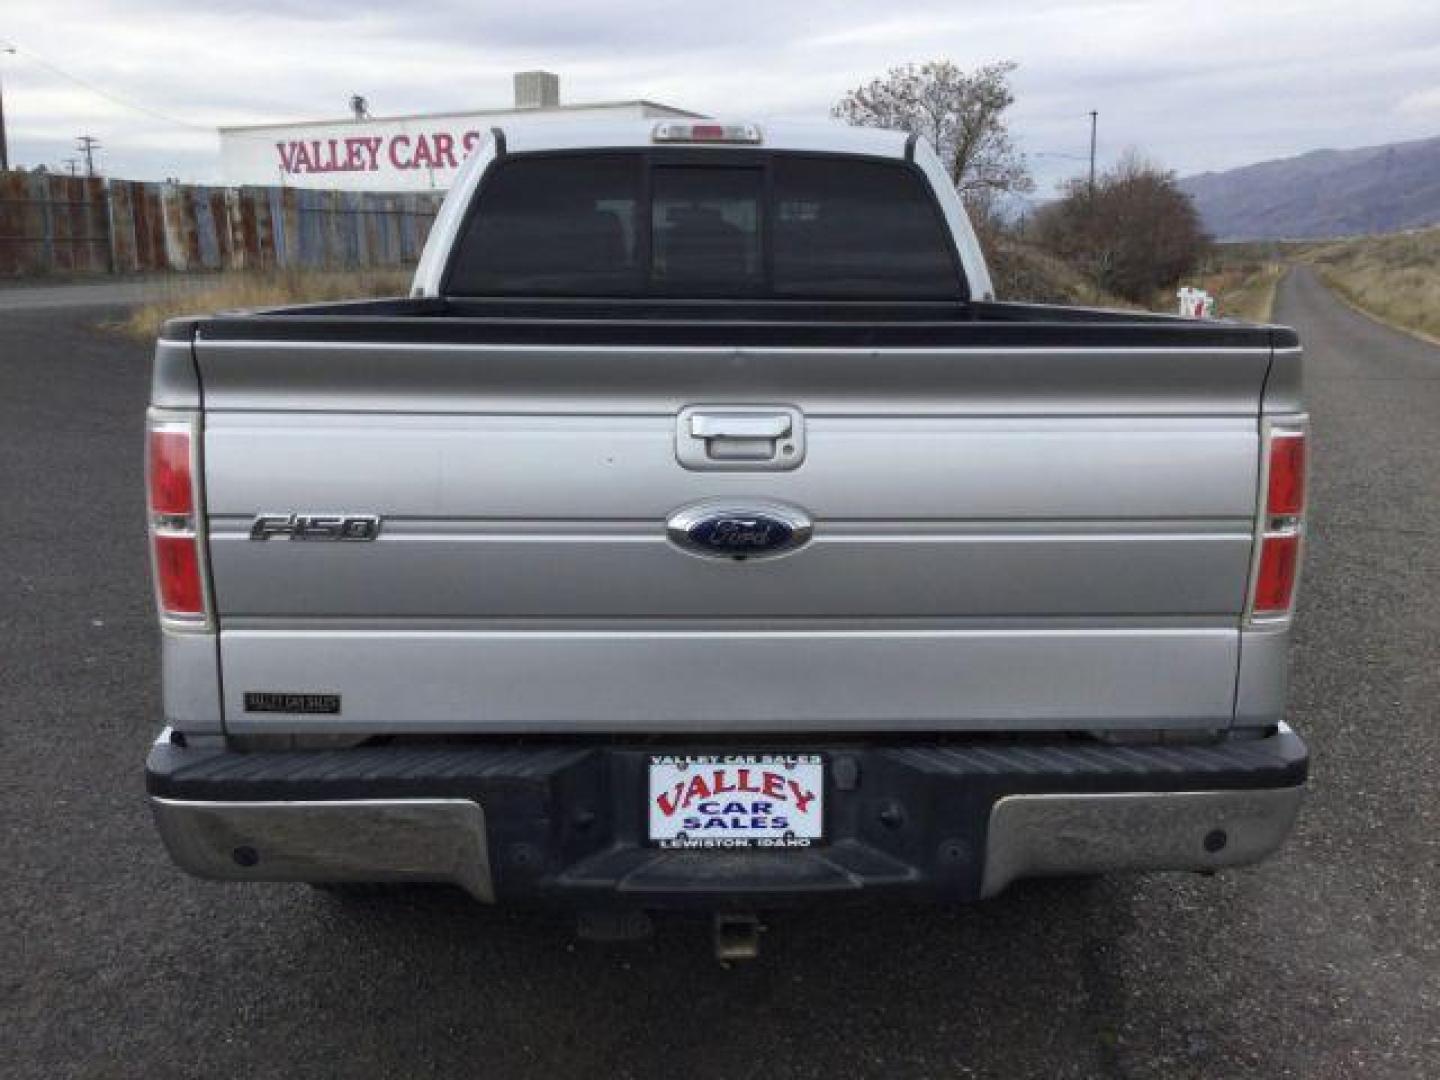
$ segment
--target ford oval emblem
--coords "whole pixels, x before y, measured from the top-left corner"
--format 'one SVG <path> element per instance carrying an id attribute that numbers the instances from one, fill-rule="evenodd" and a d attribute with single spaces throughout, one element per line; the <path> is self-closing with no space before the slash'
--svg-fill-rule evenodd
<path id="1" fill-rule="evenodd" d="M 794 550 L 809 540 L 812 532 L 812 523 L 808 515 L 794 507 L 773 503 L 740 504 L 728 503 L 702 503 L 678 511 L 667 521 L 667 533 L 672 542 L 692 553 L 710 557 L 740 560 L 775 556 Z"/>

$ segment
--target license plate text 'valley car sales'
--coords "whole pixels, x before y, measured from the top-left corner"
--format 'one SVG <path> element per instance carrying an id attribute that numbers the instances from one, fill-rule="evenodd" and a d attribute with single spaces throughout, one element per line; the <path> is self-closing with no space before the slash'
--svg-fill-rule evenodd
<path id="1" fill-rule="evenodd" d="M 740 847 L 808 847 L 823 837 L 823 761 L 819 755 L 753 755 L 653 756 L 649 763 L 649 837 L 658 846 L 676 848 Z"/>

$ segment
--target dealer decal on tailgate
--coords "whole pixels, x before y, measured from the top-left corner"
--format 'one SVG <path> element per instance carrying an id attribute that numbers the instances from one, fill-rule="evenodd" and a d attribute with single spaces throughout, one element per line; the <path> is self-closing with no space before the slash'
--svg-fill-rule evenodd
<path id="1" fill-rule="evenodd" d="M 655 845 L 673 848 L 756 847 L 807 847 L 823 839 L 823 760 L 819 754 L 789 755 L 748 755 L 652 756 L 649 762 L 649 837 Z"/>

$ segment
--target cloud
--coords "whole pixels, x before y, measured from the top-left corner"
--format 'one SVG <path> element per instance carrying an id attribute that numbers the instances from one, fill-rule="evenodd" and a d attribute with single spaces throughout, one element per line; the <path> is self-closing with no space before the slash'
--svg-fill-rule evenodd
<path id="1" fill-rule="evenodd" d="M 966 67 L 1001 59 L 1017 60 L 1014 135 L 1032 157 L 1042 191 L 1078 169 L 1088 148 L 1088 111 L 1099 110 L 1101 163 L 1133 146 L 1182 173 L 1219 168 L 1322 146 L 1353 146 L 1435 134 L 1440 118 L 1440 8 L 1407 0 L 1266 0 L 1210 0 L 1204 5 L 1163 5 L 1147 0 L 913 0 L 901 8 L 884 0 L 816 0 L 802 4 L 733 0 L 699 10 L 666 0 L 536 0 L 504 6 L 445 0 L 419 8 L 386 0 L 137 0 L 120 10 L 105 0 L 8 0 L 3 32 L 23 49 L 20 57 L 0 56 L 14 160 L 49 162 L 83 130 L 103 138 L 107 169 L 148 177 L 217 178 L 215 126 L 340 116 L 351 92 L 366 93 L 378 115 L 506 106 L 514 70 L 541 66 L 560 73 L 566 102 L 647 97 L 711 113 L 822 117 L 840 94 L 900 63 L 947 57 Z M 45 59 L 151 114 L 128 108 L 64 80 L 31 57 Z"/>
<path id="2" fill-rule="evenodd" d="M 1398 102 L 1397 111 L 1403 115 L 1430 118 L 1440 124 L 1440 84 L 1432 88 L 1407 95 Z"/>

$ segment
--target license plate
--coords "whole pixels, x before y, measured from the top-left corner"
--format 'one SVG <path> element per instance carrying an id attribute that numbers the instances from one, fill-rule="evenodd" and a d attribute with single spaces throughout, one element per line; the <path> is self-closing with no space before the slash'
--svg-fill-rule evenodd
<path id="1" fill-rule="evenodd" d="M 821 754 L 742 754 L 734 755 L 653 755 L 648 762 L 648 812 L 650 843 L 667 848 L 800 848 L 812 846 L 823 840 L 824 768 Z"/>

